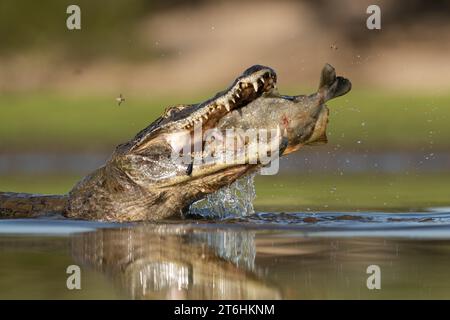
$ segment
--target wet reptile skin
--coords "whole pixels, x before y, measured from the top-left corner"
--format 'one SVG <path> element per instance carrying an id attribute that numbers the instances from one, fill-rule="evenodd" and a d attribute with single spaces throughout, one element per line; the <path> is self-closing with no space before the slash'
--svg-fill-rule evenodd
<path id="1" fill-rule="evenodd" d="M 11 193 L 0 193 L 0 217 L 6 218 L 17 217 L 34 217 L 49 213 L 59 213 L 68 218 L 121 222 L 134 221 L 156 220 L 180 216 L 187 211 L 192 203 L 245 175 L 260 168 L 262 163 L 247 162 L 242 164 L 226 164 L 220 163 L 176 165 L 171 159 L 173 141 L 177 141 L 175 134 L 182 131 L 193 132 L 194 128 L 199 126 L 204 130 L 215 128 L 221 131 L 232 128 L 251 129 L 279 129 L 280 135 L 279 154 L 284 155 L 297 150 L 303 146 L 326 143 L 326 127 L 328 120 L 328 109 L 324 104 L 327 100 L 343 95 L 351 89 L 351 84 L 346 78 L 336 77 L 334 68 L 327 64 L 322 71 L 319 90 L 312 95 L 285 96 L 278 94 L 276 87 L 277 76 L 273 69 L 258 65 L 248 68 L 244 73 L 234 80 L 231 86 L 205 102 L 189 105 L 178 105 L 167 108 L 164 114 L 129 141 L 118 146 L 105 165 L 96 170 L 77 183 L 67 195 L 52 196 Z"/>

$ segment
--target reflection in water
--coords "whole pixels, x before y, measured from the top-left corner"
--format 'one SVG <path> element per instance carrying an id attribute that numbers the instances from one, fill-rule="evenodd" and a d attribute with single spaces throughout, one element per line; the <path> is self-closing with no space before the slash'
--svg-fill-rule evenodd
<path id="1" fill-rule="evenodd" d="M 75 260 L 81 264 L 91 266 L 119 282 L 129 294 L 131 298 L 146 299 L 279 299 L 282 295 L 277 288 L 262 281 L 256 276 L 254 232 L 247 232 L 228 230 L 197 230 L 180 226 L 168 225 L 145 225 L 130 228 L 110 229 L 102 229 L 92 232 L 75 235 L 72 241 L 72 252 Z"/>
<path id="2" fill-rule="evenodd" d="M 245 218 L 223 221 L 172 221 L 166 224 L 148 224 L 121 225 L 61 220 L 0 220 L 0 299 L 23 298 L 65 298 L 70 299 L 85 298 L 188 299 L 382 299 L 402 298 L 421 299 L 425 298 L 450 299 L 450 216 L 448 208 L 425 213 L 323 213 L 311 214 L 289 213 L 281 214 L 259 213 Z M 82 266 L 82 290 L 67 290 L 65 269 L 73 263 Z M 368 290 L 366 268 L 371 265 L 378 265 L 381 271 L 381 290 Z"/>

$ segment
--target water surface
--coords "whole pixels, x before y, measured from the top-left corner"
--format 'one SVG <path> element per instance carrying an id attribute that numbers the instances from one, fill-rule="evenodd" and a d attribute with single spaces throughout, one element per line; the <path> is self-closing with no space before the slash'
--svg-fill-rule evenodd
<path id="1" fill-rule="evenodd" d="M 50 218 L 30 220 L 0 220 L 0 298 L 46 298 L 65 299 L 88 298 L 113 299 L 117 298 L 134 299 L 321 299 L 450 298 L 450 209 L 442 208 L 427 212 L 407 213 L 366 212 L 362 213 L 327 212 L 319 213 L 256 213 L 250 216 L 219 221 L 203 220 L 166 221 L 159 223 L 114 224 L 80 221 L 69 221 L 59 218 Z M 68 290 L 66 286 L 66 267 L 73 264 L 80 265 L 82 272 L 82 290 Z M 369 276 L 366 272 L 369 265 L 378 265 L 381 271 L 381 289 L 368 290 L 366 283 Z"/>

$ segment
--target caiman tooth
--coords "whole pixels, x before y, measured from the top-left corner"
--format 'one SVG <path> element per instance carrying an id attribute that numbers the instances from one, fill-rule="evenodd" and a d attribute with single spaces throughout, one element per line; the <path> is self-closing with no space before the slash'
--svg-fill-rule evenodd
<path id="1" fill-rule="evenodd" d="M 234 98 L 233 96 L 231 99 L 231 100 L 235 105 L 236 102 Z"/>
<path id="2" fill-rule="evenodd" d="M 240 96 L 238 92 L 235 93 L 235 94 L 237 98 L 240 98 Z"/>
<path id="3" fill-rule="evenodd" d="M 202 116 L 204 117 L 203 118 L 206 120 L 208 120 L 208 115 L 206 114 Z"/>
<path id="4" fill-rule="evenodd" d="M 228 112 L 229 112 L 231 108 L 228 101 L 226 102 L 225 103 L 225 107 Z"/>
<path id="5" fill-rule="evenodd" d="M 263 86 L 265 82 L 263 78 L 259 78 L 259 80 L 262 82 Z"/>
<path id="6" fill-rule="evenodd" d="M 252 83 L 254 88 L 255 92 L 258 92 L 258 86 L 257 82 L 254 82 Z"/>
<path id="7" fill-rule="evenodd" d="M 221 110 L 222 106 L 222 104 L 221 106 L 220 104 L 216 106 L 217 111 L 218 110 Z"/>
<path id="8" fill-rule="evenodd" d="M 241 83 L 242 88 L 247 88 L 248 87 L 248 83 L 244 82 Z"/>

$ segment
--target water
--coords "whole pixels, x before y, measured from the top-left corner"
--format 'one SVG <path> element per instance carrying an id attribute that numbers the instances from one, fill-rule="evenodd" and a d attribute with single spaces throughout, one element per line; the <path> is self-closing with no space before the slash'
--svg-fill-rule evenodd
<path id="1" fill-rule="evenodd" d="M 450 267 L 450 208 L 440 207 L 413 211 L 411 203 L 407 201 L 394 212 L 364 210 L 350 200 L 346 208 L 363 212 L 350 212 L 345 209 L 323 212 L 313 212 L 306 206 L 295 204 L 295 208 L 304 207 L 305 212 L 257 212 L 253 207 L 255 192 L 252 175 L 244 178 L 197 203 L 191 212 L 206 219 L 189 218 L 152 223 L 137 223 L 121 224 L 66 220 L 59 217 L 24 220 L 0 220 L 0 299 L 18 298 L 63 299 L 291 299 L 333 299 L 450 298 L 450 279 L 447 274 Z M 314 189 L 310 179 L 305 185 L 313 190 L 310 195 L 320 194 L 313 203 L 327 204 L 331 196 L 327 191 L 321 195 L 325 185 L 332 186 L 333 196 L 342 188 L 333 180 L 326 183 L 322 180 L 319 188 Z M 81 268 L 81 290 L 67 290 L 67 267 L 76 264 Z M 379 266 L 381 273 L 381 290 L 369 290 L 367 286 L 367 268 L 373 265 Z M 418 193 L 403 192 L 407 200 L 416 197 L 428 199 L 421 186 Z M 304 188 L 291 193 L 296 197 L 305 197 Z M 279 189 L 276 197 L 282 197 L 287 189 Z M 423 201 L 415 208 L 427 208 L 427 201 Z M 352 189 L 357 194 L 351 199 L 357 200 L 364 195 Z M 378 196 L 381 190 L 375 188 L 369 193 Z M 447 197 L 444 193 L 440 204 L 445 206 Z M 278 201 L 274 210 L 283 210 Z M 276 190 L 280 181 L 269 188 Z M 267 194 L 261 198 L 273 201 Z M 411 189 L 411 184 L 406 184 L 406 188 Z"/>
<path id="2" fill-rule="evenodd" d="M 221 219 L 231 217 L 244 217 L 253 214 L 254 212 L 253 202 L 256 196 L 256 192 L 254 182 L 254 178 L 256 174 L 251 174 L 243 177 L 211 194 L 191 205 L 190 210 L 190 214 L 198 215 L 207 218 Z"/>
<path id="3" fill-rule="evenodd" d="M 118 224 L 65 220 L 60 218 L 27 220 L 0 220 L 0 298 L 40 298 L 73 299 L 78 298 L 185 299 L 323 299 L 366 298 L 370 299 L 391 298 L 450 298 L 450 279 L 447 275 L 450 267 L 450 208 L 437 208 L 428 212 L 404 213 L 367 212 L 361 213 L 342 212 L 296 213 L 258 213 L 215 221 L 209 220 L 185 220 L 146 224 Z M 81 290 L 68 290 L 66 268 L 73 264 L 80 265 L 82 272 Z M 366 271 L 371 264 L 381 268 L 381 290 L 369 290 L 366 285 L 368 275 Z"/>

